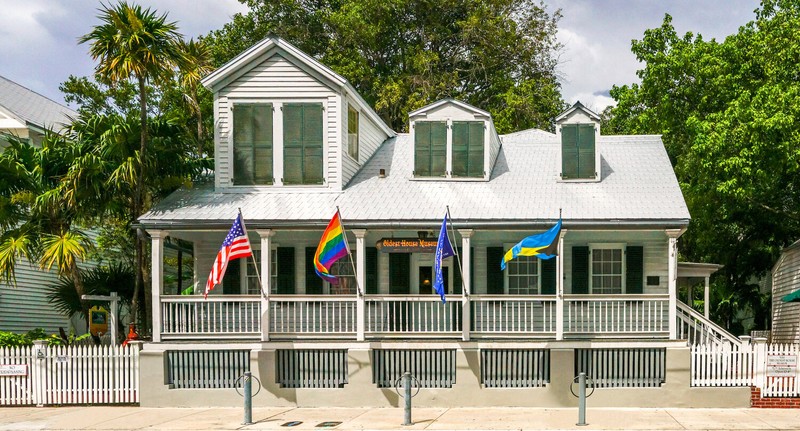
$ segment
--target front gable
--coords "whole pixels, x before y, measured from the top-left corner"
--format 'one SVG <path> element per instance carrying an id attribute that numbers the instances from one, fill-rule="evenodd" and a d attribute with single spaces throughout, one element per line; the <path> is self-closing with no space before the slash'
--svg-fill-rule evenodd
<path id="1" fill-rule="evenodd" d="M 202 83 L 214 92 L 215 131 L 215 185 L 217 189 L 240 190 L 253 187 L 280 190 L 285 186 L 340 191 L 381 143 L 394 134 L 342 77 L 281 39 L 268 38 L 238 56 L 204 79 Z"/>

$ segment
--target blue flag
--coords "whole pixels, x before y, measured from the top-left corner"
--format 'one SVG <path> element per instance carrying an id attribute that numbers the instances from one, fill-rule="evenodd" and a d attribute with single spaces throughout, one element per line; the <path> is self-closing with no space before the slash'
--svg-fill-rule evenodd
<path id="1" fill-rule="evenodd" d="M 444 285 L 444 281 L 442 271 L 442 260 L 455 255 L 447 233 L 447 213 L 443 220 L 439 235 L 434 258 L 434 290 L 441 296 L 443 304 L 446 302 L 445 298 L 446 288 Z"/>

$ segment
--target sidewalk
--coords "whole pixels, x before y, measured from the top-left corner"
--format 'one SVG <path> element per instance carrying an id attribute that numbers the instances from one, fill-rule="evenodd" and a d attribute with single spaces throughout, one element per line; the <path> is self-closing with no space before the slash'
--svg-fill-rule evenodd
<path id="1" fill-rule="evenodd" d="M 577 427 L 577 409 L 485 408 L 415 408 L 412 413 L 413 426 L 403 427 L 403 410 L 399 408 L 359 409 L 345 408 L 256 408 L 253 412 L 253 425 L 242 426 L 243 412 L 242 408 L 212 408 L 202 409 L 118 407 L 2 407 L 0 411 L 0 430 L 204 430 L 317 429 L 355 430 L 368 429 L 381 430 L 392 429 L 473 430 L 568 429 L 614 429 L 671 430 L 730 429 L 734 430 L 783 429 L 800 429 L 800 410 L 758 409 L 648 409 L 588 408 L 587 413 L 587 427 Z M 293 421 L 303 422 L 291 427 L 284 425 Z M 342 422 L 324 427 L 323 422 Z"/>

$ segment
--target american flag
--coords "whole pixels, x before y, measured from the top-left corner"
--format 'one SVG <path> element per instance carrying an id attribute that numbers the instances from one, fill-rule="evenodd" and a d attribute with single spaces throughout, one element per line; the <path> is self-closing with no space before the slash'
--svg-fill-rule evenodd
<path id="1" fill-rule="evenodd" d="M 252 256 L 252 250 L 246 234 L 244 224 L 240 213 L 235 220 L 223 243 L 216 257 L 209 275 L 204 294 L 206 298 L 209 292 L 218 284 L 222 282 L 228 263 L 232 260 L 240 258 L 244 258 Z"/>

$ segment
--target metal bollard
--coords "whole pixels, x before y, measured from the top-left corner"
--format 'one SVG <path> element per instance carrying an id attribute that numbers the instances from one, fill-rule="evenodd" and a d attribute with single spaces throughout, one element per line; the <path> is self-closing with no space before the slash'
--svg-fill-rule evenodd
<path id="1" fill-rule="evenodd" d="M 579 375 L 579 397 L 578 395 L 579 403 L 579 416 L 577 426 L 587 426 L 586 419 L 586 374 L 582 371 Z"/>
<path id="2" fill-rule="evenodd" d="M 410 372 L 405 372 L 402 377 L 403 381 L 405 406 L 404 407 L 404 421 L 403 426 L 409 426 L 413 424 L 411 417 L 411 376 Z"/>
<path id="3" fill-rule="evenodd" d="M 248 425 L 253 424 L 252 419 L 252 373 L 248 371 L 244 373 L 244 390 L 243 388 L 244 396 L 243 394 L 244 402 L 244 420 L 243 425 Z"/>

